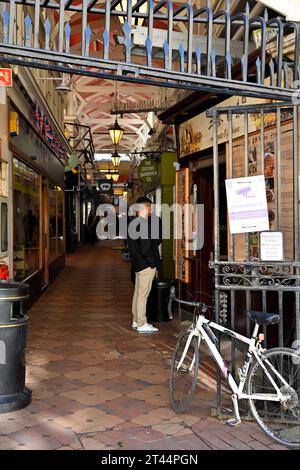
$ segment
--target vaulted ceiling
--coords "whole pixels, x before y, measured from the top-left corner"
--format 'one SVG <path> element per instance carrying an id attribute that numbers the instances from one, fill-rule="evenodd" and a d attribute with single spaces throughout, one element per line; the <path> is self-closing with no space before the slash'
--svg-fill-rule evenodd
<path id="1" fill-rule="evenodd" d="M 68 97 L 69 103 L 67 110 L 66 121 L 74 120 L 76 115 L 77 122 L 91 127 L 95 147 L 98 152 L 106 152 L 113 149 L 108 130 L 116 118 L 111 113 L 116 106 L 141 108 L 141 104 L 151 100 L 169 102 L 168 97 L 173 90 L 163 93 L 158 87 L 148 86 L 143 84 L 119 83 L 106 79 L 97 79 L 90 77 L 72 76 L 69 83 L 74 91 L 74 95 Z M 145 146 L 149 131 L 154 126 L 153 115 L 149 117 L 147 112 L 131 112 L 118 118 L 119 123 L 124 129 L 124 133 L 119 151 L 129 152 L 133 149 L 140 149 Z M 96 56 L 102 53 L 103 45 L 102 36 L 104 28 L 103 21 L 96 14 L 88 14 L 88 20 L 91 30 L 91 52 Z M 121 20 L 117 16 L 111 18 L 110 47 L 110 58 L 118 60 L 123 54 L 123 46 L 118 40 L 123 34 Z M 72 53 L 80 50 L 82 37 L 81 30 L 81 13 L 66 11 L 72 31 L 70 45 Z M 245 7 L 245 0 L 232 0 L 231 5 L 232 12 L 239 8 Z M 173 30 L 179 32 L 186 32 L 186 25 L 181 22 L 174 22 Z M 145 60 L 143 51 L 139 48 L 135 48 L 135 61 L 140 60 L 143 64 Z M 127 0 L 114 1 L 116 8 L 127 10 Z M 199 8 L 207 4 L 207 0 L 196 0 L 191 2 L 195 7 Z M 212 0 L 212 5 L 216 10 L 223 6 L 223 0 Z M 158 29 L 165 28 L 165 24 L 161 24 L 157 19 L 153 27 Z M 187 1 L 185 0 L 175 0 L 174 9 Z M 154 59 L 153 66 L 160 65 L 162 58 L 158 57 Z M 196 34 L 204 34 L 203 25 L 197 25 L 198 30 Z M 147 2 L 141 2 L 141 11 L 147 11 Z M 105 0 L 98 0 L 97 2 L 93 1 L 93 5 L 105 4 Z M 73 4 L 80 3 L 80 0 L 73 0 Z M 132 0 L 133 7 L 139 0 Z M 142 25 L 135 25 L 136 29 Z M 257 3 L 252 1 L 253 6 Z M 155 0 L 156 4 L 160 0 Z"/>

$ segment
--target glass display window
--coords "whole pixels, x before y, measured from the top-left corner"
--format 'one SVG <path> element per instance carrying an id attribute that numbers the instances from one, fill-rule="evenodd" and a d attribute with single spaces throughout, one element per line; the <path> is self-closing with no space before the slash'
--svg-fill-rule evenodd
<path id="1" fill-rule="evenodd" d="M 49 263 L 53 262 L 57 257 L 64 253 L 64 197 L 64 193 L 61 188 L 50 184 L 49 187 L 49 230 Z"/>
<path id="2" fill-rule="evenodd" d="M 57 242 L 58 240 L 58 255 L 59 255 L 63 254 L 65 250 L 64 249 L 64 192 L 58 187 L 56 187 L 57 199 L 57 229 L 58 237 Z"/>
<path id="3" fill-rule="evenodd" d="M 0 244 L 0 257 L 2 258 L 7 256 L 8 254 L 8 198 L 1 196 L 0 197 L 0 237 L 1 235 Z"/>
<path id="4" fill-rule="evenodd" d="M 55 187 L 50 185 L 49 188 L 49 263 L 55 260 L 57 256 L 57 209 L 56 192 Z"/>
<path id="5" fill-rule="evenodd" d="M 14 267 L 14 278 L 19 281 L 25 280 L 40 269 L 40 176 L 30 168 L 16 158 L 13 161 L 13 219 L 13 226 L 14 240 L 13 247 L 14 253 L 13 257 Z"/>

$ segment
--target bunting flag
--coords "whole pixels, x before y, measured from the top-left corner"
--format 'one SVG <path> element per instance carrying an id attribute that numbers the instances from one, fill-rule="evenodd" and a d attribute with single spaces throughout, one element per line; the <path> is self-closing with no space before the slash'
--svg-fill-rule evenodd
<path id="1" fill-rule="evenodd" d="M 44 122 L 44 127 L 45 135 L 47 142 L 52 143 L 54 137 L 53 136 L 53 132 L 50 124 L 49 123 L 48 119 L 45 115 Z"/>

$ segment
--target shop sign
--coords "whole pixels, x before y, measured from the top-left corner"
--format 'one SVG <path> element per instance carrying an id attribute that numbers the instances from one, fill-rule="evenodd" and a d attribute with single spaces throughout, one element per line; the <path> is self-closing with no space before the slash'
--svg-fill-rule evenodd
<path id="1" fill-rule="evenodd" d="M 148 186 L 154 185 L 158 182 L 159 178 L 160 171 L 158 162 L 154 160 L 150 159 L 144 159 L 140 164 L 138 168 L 138 176 L 141 181 Z"/>
<path id="2" fill-rule="evenodd" d="M 54 152 L 62 159 L 67 163 L 68 154 L 63 142 L 55 130 L 55 128 L 50 121 L 48 117 L 39 104 L 36 104 L 35 115 L 35 122 L 37 130 L 41 133 Z"/>
<path id="3" fill-rule="evenodd" d="M 226 185 L 227 203 L 229 218 L 230 230 L 231 234 L 246 233 L 269 230 L 269 223 L 267 202 L 266 193 L 266 187 L 264 175 L 259 175 L 257 176 L 229 179 L 225 181 Z"/>
<path id="4" fill-rule="evenodd" d="M 0 87 L 12 87 L 12 69 L 4 68 L 0 68 Z"/>
<path id="5" fill-rule="evenodd" d="M 74 153 L 71 153 L 68 160 L 68 164 L 65 167 L 65 171 L 71 171 L 75 169 L 75 168 L 79 166 L 80 162 L 79 161 L 77 152 L 72 152 Z"/>
<path id="6" fill-rule="evenodd" d="M 283 237 L 283 233 L 279 231 L 264 231 L 260 233 L 260 261 L 284 261 Z"/>
<path id="7" fill-rule="evenodd" d="M 16 136 L 19 134 L 19 129 L 20 127 L 19 122 L 19 118 L 18 113 L 14 111 L 10 111 L 9 118 L 9 127 L 10 135 L 11 137 Z"/>
<path id="8" fill-rule="evenodd" d="M 105 179 L 101 180 L 98 180 L 98 186 L 100 194 L 112 194 L 113 192 L 113 184 L 112 182 Z"/>

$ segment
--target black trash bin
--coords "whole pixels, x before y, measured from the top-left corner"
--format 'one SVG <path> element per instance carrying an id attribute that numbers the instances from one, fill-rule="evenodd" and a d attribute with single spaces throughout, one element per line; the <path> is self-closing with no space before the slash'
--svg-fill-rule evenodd
<path id="1" fill-rule="evenodd" d="M 25 387 L 25 356 L 28 318 L 24 311 L 24 302 L 29 296 L 29 285 L 12 281 L 1 281 L 0 284 L 0 413 L 4 413 L 13 411 L 26 407 L 31 401 L 31 390 Z"/>
<path id="2" fill-rule="evenodd" d="M 169 280 L 154 280 L 151 291 L 148 298 L 147 307 L 147 321 L 152 322 L 165 322 L 170 320 L 168 313 L 168 304 L 170 292 L 170 289 L 173 284 L 173 282 Z"/>

